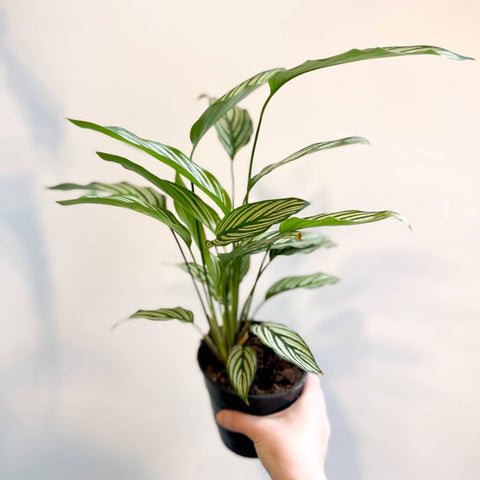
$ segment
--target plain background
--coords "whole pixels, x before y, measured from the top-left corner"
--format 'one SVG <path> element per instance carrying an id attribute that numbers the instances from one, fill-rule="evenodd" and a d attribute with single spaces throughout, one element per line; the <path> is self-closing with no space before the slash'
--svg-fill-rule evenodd
<path id="1" fill-rule="evenodd" d="M 206 1 L 119 0 L 113 1 L 3 0 L 0 5 L 0 289 L 2 313 L 0 344 L 0 478 L 5 479 L 94 480 L 265 479 L 260 463 L 233 455 L 220 444 L 195 358 L 199 336 L 193 328 L 177 323 L 129 322 L 112 333 L 109 327 L 137 309 L 180 305 L 194 310 L 201 325 L 201 313 L 186 276 L 174 267 L 181 260 L 164 227 L 149 219 L 119 210 L 86 206 L 63 208 L 53 202 L 63 196 L 44 188 L 59 182 L 138 180 L 95 156 L 96 149 L 127 155 L 166 176 L 169 170 L 101 135 L 77 129 L 65 120 L 65 116 L 125 127 L 145 138 L 156 139 L 189 152 L 188 130 L 206 106 L 198 94 L 220 95 L 258 71 L 279 66 L 292 67 L 308 59 L 322 58 L 354 48 L 418 44 L 439 45 L 472 57 L 480 57 L 479 2 L 464 0 L 367 1 Z M 275 265 L 262 285 L 263 290 L 281 275 L 325 271 L 342 277 L 338 286 L 281 295 L 259 312 L 260 319 L 281 321 L 297 329 L 308 341 L 326 375 L 323 379 L 333 431 L 327 472 L 332 480 L 473 479 L 479 478 L 478 435 L 480 428 L 478 373 L 479 351 L 480 192 L 479 187 L 480 72 L 478 62 L 455 62 L 431 56 L 369 61 L 315 72 L 292 81 L 277 94 L 267 110 L 255 171 L 311 143 L 354 135 L 366 136 L 372 144 L 317 153 L 271 174 L 254 192 L 257 199 L 294 195 L 311 201 L 310 213 L 347 209 L 396 210 L 411 220 L 413 232 L 397 221 L 327 231 L 340 247 Z M 196 160 L 228 182 L 228 160 L 211 131 L 196 152 Z M 255 120 L 267 91 L 264 87 L 245 102 Z M 245 170 L 247 150 L 237 160 L 239 173 Z"/>

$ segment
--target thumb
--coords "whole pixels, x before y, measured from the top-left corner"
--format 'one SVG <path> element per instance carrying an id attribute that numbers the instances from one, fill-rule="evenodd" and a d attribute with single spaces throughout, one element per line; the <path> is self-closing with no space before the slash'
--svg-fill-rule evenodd
<path id="1" fill-rule="evenodd" d="M 221 410 L 216 416 L 216 420 L 219 425 L 231 431 L 241 433 L 250 437 L 253 438 L 258 428 L 258 423 L 261 419 L 261 417 L 244 413 L 242 412 L 231 410 Z"/>

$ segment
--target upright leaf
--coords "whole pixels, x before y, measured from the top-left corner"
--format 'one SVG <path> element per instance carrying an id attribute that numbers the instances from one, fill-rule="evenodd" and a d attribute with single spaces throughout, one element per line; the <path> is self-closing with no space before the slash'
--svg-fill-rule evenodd
<path id="1" fill-rule="evenodd" d="M 357 49 L 353 49 L 344 53 L 323 59 L 315 60 L 309 60 L 296 67 L 278 72 L 269 79 L 270 90 L 272 95 L 282 86 L 289 81 L 298 76 L 317 69 L 365 60 L 381 58 L 415 55 L 421 55 L 425 54 L 436 55 L 453 60 L 471 60 L 471 58 L 463 56 L 439 47 L 431 46 L 418 45 L 416 46 L 404 46 L 384 47 L 370 48 L 361 50 Z"/>
<path id="2" fill-rule="evenodd" d="M 313 274 L 300 276 L 292 276 L 281 279 L 269 288 L 264 299 L 268 299 L 273 296 L 285 291 L 300 288 L 314 289 L 329 284 L 334 284 L 338 282 L 340 278 L 323 273 L 317 273 Z"/>
<path id="3" fill-rule="evenodd" d="M 103 126 L 93 123 L 84 121 L 69 119 L 75 126 L 99 132 L 140 149 L 171 167 L 201 189 L 221 208 L 224 213 L 228 213 L 231 209 L 231 201 L 228 195 L 214 175 L 204 169 L 188 158 L 184 153 L 173 147 L 154 141 L 148 140 L 141 138 L 121 127 L 109 126 Z"/>
<path id="4" fill-rule="evenodd" d="M 239 149 L 248 144 L 253 131 L 253 125 L 250 116 L 246 110 L 236 106 L 231 109 L 214 124 L 220 141 L 229 155 L 232 161 Z M 217 99 L 206 96 L 210 99 L 210 104 L 214 103 Z"/>
<path id="5" fill-rule="evenodd" d="M 209 106 L 191 128 L 190 137 L 194 150 L 204 134 L 214 125 L 230 110 L 242 100 L 256 89 L 267 82 L 273 76 L 282 69 L 276 69 L 268 70 L 255 75 L 249 79 L 243 82 L 225 94 Z"/>
<path id="6" fill-rule="evenodd" d="M 300 158 L 306 155 L 322 150 L 353 144 L 369 144 L 368 140 L 362 137 L 349 137 L 331 141 L 314 143 L 296 152 L 282 160 L 264 167 L 260 172 L 250 179 L 249 184 L 249 190 L 253 187 L 255 183 L 263 177 L 277 168 Z"/>
<path id="7" fill-rule="evenodd" d="M 284 232 L 314 227 L 331 226 L 346 226 L 363 224 L 375 222 L 390 218 L 394 218 L 407 224 L 411 228 L 409 223 L 406 218 L 395 212 L 389 211 L 378 211 L 374 212 L 354 210 L 349 210 L 340 212 L 321 214 L 304 218 L 291 217 L 280 224 L 279 231 Z"/>
<path id="8" fill-rule="evenodd" d="M 214 246 L 225 245 L 258 235 L 266 231 L 273 225 L 282 221 L 306 207 L 309 203 L 303 200 L 296 198 L 284 198 L 280 199 L 266 200 L 243 205 L 235 209 L 221 220 L 217 227 L 215 240 L 208 242 L 207 246 Z"/>
<path id="9" fill-rule="evenodd" d="M 231 350 L 227 362 L 227 372 L 231 383 L 238 395 L 248 404 L 248 393 L 256 371 L 257 361 L 256 352 L 252 347 L 248 346 L 235 345 Z"/>
<path id="10" fill-rule="evenodd" d="M 295 332 L 284 325 L 271 322 L 263 322 L 256 324 L 252 324 L 250 328 L 251 332 L 259 338 L 262 343 L 274 350 L 277 355 L 296 365 L 303 370 L 315 373 L 322 373 L 315 360 L 309 348 L 301 337 Z"/>

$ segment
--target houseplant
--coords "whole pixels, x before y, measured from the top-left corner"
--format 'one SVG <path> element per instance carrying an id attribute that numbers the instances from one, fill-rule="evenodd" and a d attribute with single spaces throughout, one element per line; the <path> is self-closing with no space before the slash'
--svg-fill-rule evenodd
<path id="1" fill-rule="evenodd" d="M 89 204 L 108 205 L 125 208 L 154 218 L 169 228 L 183 261 L 180 266 L 190 277 L 205 317 L 207 329 L 203 334 L 202 349 L 218 364 L 238 396 L 247 405 L 251 402 L 250 389 L 255 376 L 260 342 L 281 358 L 306 371 L 322 373 L 312 354 L 301 337 L 283 324 L 268 322 L 254 322 L 253 300 L 260 278 L 270 263 L 286 255 L 308 254 L 318 249 L 333 246 L 332 242 L 322 234 L 305 229 L 328 226 L 364 224 L 392 218 L 408 223 L 400 214 L 387 210 L 371 212 L 352 210 L 298 217 L 298 213 L 308 205 L 308 201 L 293 197 L 251 201 L 251 194 L 256 184 L 275 169 L 320 150 L 353 144 L 368 143 L 363 137 L 351 137 L 314 143 L 277 162 L 267 165 L 254 174 L 255 153 L 265 110 L 271 99 L 280 88 L 295 77 L 318 69 L 369 59 L 426 54 L 432 54 L 455 60 L 464 60 L 468 58 L 441 48 L 428 46 L 411 46 L 353 50 L 325 59 L 309 61 L 290 69 L 278 68 L 262 72 L 243 82 L 218 99 L 208 98 L 210 104 L 192 127 L 190 133 L 192 149 L 189 157 L 177 149 L 161 143 L 144 139 L 120 127 L 110 127 L 77 120 L 70 120 L 74 125 L 104 134 L 143 151 L 172 168 L 172 178 L 167 181 L 128 159 L 111 153 L 96 152 L 101 159 L 117 164 L 139 175 L 150 183 L 147 187 L 125 182 L 112 184 L 95 182 L 84 185 L 65 183 L 50 188 L 58 190 L 85 190 L 86 194 L 74 199 L 58 201 L 62 205 Z M 221 143 L 229 156 L 232 175 L 231 195 L 220 183 L 214 175 L 198 165 L 193 159 L 198 144 L 210 127 L 215 127 Z M 264 301 L 280 293 L 298 288 L 316 288 L 337 282 L 337 277 L 321 272 L 282 278 L 267 290 Z M 238 151 L 248 143 L 253 138 L 245 190 L 239 205 L 235 205 L 235 176 L 234 159 Z M 174 319 L 197 325 L 192 312 L 185 307 L 138 310 L 130 317 L 157 320 Z M 255 129 L 249 114 L 237 104 L 264 83 L 269 85 L 269 94 L 262 108 Z M 246 275 L 251 266 L 250 259 L 255 255 L 261 256 L 252 281 Z M 241 296 L 240 284 L 246 286 L 246 295 Z"/>

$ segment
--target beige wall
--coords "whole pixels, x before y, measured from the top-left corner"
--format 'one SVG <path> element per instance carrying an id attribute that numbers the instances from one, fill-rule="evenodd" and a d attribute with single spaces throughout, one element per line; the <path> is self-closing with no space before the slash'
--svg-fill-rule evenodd
<path id="1" fill-rule="evenodd" d="M 76 129 L 63 119 L 67 116 L 126 127 L 139 134 L 189 151 L 188 129 L 205 106 L 195 98 L 204 91 L 217 96 L 257 71 L 278 66 L 291 67 L 307 59 L 321 58 L 353 48 L 421 43 L 439 45 L 476 58 L 480 55 L 478 29 L 479 3 L 471 1 L 344 2 L 290 1 L 197 2 L 136 0 L 66 2 L 58 0 L 6 0 L 0 7 L 0 242 L 2 309 L 0 361 L 0 478 L 10 479 L 221 479 L 266 478 L 258 463 L 233 456 L 219 444 L 195 359 L 198 334 L 186 325 L 131 322 L 111 334 L 109 326 L 138 308 L 183 305 L 201 315 L 186 278 L 171 266 L 180 259 L 162 227 L 152 221 L 100 207 L 59 208 L 44 187 L 61 181 L 122 180 L 124 172 L 95 158 L 94 151 L 130 152 L 101 136 Z M 257 168 L 313 142 L 351 135 L 367 136 L 372 144 L 320 153 L 275 173 L 256 191 L 259 196 L 295 195 L 312 201 L 311 212 L 352 208 L 398 210 L 410 219 L 413 233 L 396 221 L 328 232 L 341 246 L 295 263 L 285 261 L 290 272 L 326 271 L 341 276 L 342 283 L 317 291 L 286 294 L 261 311 L 263 319 L 275 319 L 294 326 L 308 339 L 325 373 L 324 383 L 334 430 L 328 466 L 331 480 L 476 479 L 480 476 L 477 441 L 480 426 L 478 377 L 480 236 L 479 148 L 480 76 L 478 62 L 458 63 L 430 56 L 355 64 L 313 73 L 287 85 L 273 100 L 266 115 Z M 228 161 L 210 132 L 195 159 L 228 180 Z M 267 91 L 261 90 L 245 103 L 254 115 Z"/>

